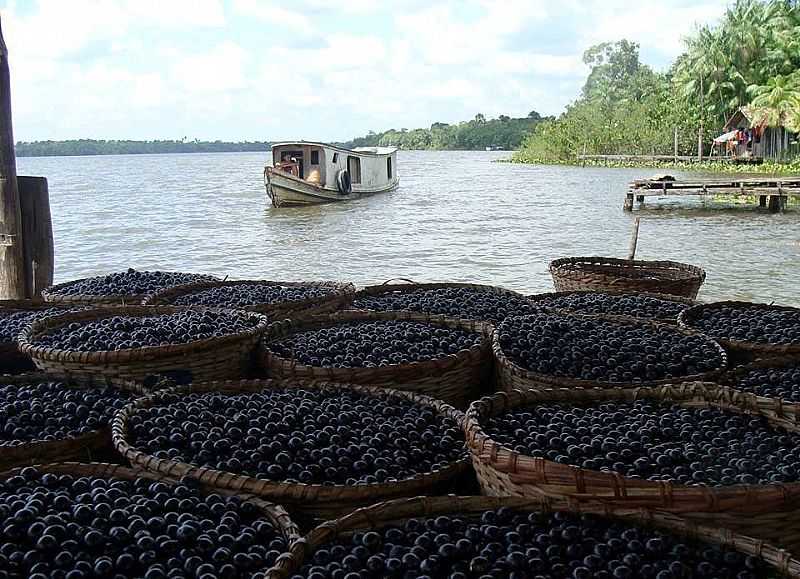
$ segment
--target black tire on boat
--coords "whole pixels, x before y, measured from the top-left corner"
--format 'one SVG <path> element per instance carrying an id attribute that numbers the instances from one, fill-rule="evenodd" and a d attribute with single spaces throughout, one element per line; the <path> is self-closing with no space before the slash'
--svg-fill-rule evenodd
<path id="1" fill-rule="evenodd" d="M 337 172 L 336 177 L 337 188 L 341 194 L 346 194 L 352 192 L 352 187 L 351 180 L 348 170 L 342 169 Z"/>

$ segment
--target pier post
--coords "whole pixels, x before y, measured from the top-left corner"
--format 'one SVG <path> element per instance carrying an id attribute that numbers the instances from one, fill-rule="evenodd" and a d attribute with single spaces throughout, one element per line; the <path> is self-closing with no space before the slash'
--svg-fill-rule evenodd
<path id="1" fill-rule="evenodd" d="M 36 298 L 40 297 L 41 291 L 53 283 L 54 265 L 54 246 L 47 178 L 41 177 L 18 176 L 17 180 L 22 218 L 22 238 L 24 253 L 25 273 L 30 293 L 29 297 Z"/>
<path id="2" fill-rule="evenodd" d="M 8 51 L 2 35 L 2 27 L 0 22 L 0 299 L 23 299 L 29 295 L 24 258 L 19 194 L 17 186 L 16 166 L 12 125 L 10 86 L 10 75 L 8 63 Z"/>
<path id="3" fill-rule="evenodd" d="M 626 197 L 623 208 L 626 211 L 632 211 L 633 209 L 634 199 L 634 195 L 631 191 L 626 194 Z"/>
<path id="4" fill-rule="evenodd" d="M 767 207 L 767 196 L 765 195 L 760 195 L 759 198 L 759 205 L 762 209 Z"/>

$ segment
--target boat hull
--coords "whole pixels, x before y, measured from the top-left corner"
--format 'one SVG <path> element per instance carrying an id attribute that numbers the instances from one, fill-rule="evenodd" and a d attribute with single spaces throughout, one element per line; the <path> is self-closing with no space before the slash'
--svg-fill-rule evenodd
<path id="1" fill-rule="evenodd" d="M 389 191 L 397 187 L 398 181 L 391 182 L 381 189 L 365 191 L 353 191 L 344 195 L 337 190 L 324 188 L 267 167 L 265 174 L 266 192 L 274 207 L 294 207 L 323 204 L 357 199 L 366 196 Z"/>

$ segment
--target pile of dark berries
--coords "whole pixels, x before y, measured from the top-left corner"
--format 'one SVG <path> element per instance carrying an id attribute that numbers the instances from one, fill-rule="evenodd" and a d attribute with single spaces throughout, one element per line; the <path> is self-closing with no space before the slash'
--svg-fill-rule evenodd
<path id="1" fill-rule="evenodd" d="M 517 408 L 485 421 L 485 430 L 488 436 L 503 446 L 524 454 L 590 470 L 612 471 L 627 477 L 674 482 L 686 485 L 724 486 L 738 484 L 765 484 L 800 481 L 800 435 L 770 425 L 764 418 L 713 408 L 690 408 L 648 400 L 633 402 L 610 402 L 586 406 L 566 404 L 545 404 L 530 408 Z"/>
<path id="2" fill-rule="evenodd" d="M 73 388 L 62 382 L 0 383 L 0 446 L 18 445 L 34 441 L 52 441 L 69 439 L 108 426 L 115 413 L 131 400 L 133 396 L 130 392 L 109 386 L 100 386 L 88 388 Z"/>
<path id="3" fill-rule="evenodd" d="M 332 289 L 313 285 L 291 286 L 274 285 L 257 282 L 251 282 L 217 286 L 188 293 L 177 297 L 171 302 L 176 305 L 187 306 L 201 305 L 205 306 L 237 308 L 289 302 L 324 297 L 330 293 Z"/>
<path id="4" fill-rule="evenodd" d="M 753 368 L 740 376 L 734 386 L 736 389 L 762 396 L 781 399 L 800 404 L 800 361 L 798 364 L 786 367 L 764 368 Z"/>
<path id="5" fill-rule="evenodd" d="M 296 359 L 299 363 L 310 366 L 342 368 L 357 367 L 376 367 L 437 359 L 480 345 L 482 338 L 478 334 L 458 329 L 442 327 L 420 322 L 390 320 L 386 321 L 352 322 L 314 330 L 302 331 L 285 339 L 267 344 L 268 349 L 280 357 Z"/>
<path id="6" fill-rule="evenodd" d="M 651 320 L 677 320 L 678 315 L 689 306 L 683 303 L 639 294 L 609 294 L 593 292 L 589 293 L 576 293 L 560 295 L 552 295 L 536 301 L 536 305 L 546 308 L 559 309 L 582 314 L 603 315 L 622 315 Z"/>
<path id="7" fill-rule="evenodd" d="M 414 578 L 419 579 L 479 579 L 487 578 L 528 579 L 560 578 L 571 579 L 671 579 L 684 578 L 751 579 L 771 576 L 765 563 L 728 548 L 686 539 L 666 532 L 590 515 L 526 513 L 502 508 L 480 514 L 452 515 L 414 519 L 373 530 L 356 532 L 352 536 L 321 545 L 292 579 Z"/>
<path id="8" fill-rule="evenodd" d="M 463 287 L 448 287 L 432 289 L 419 289 L 409 292 L 390 292 L 378 295 L 357 297 L 352 306 L 355 309 L 378 311 L 396 311 L 403 310 L 424 313 L 443 315 L 454 318 L 493 322 L 499 322 L 509 316 L 519 316 L 535 312 L 537 308 L 527 299 L 512 294 L 498 293 L 486 289 Z"/>
<path id="9" fill-rule="evenodd" d="M 98 577 L 159 579 L 176 578 L 216 579 L 222 577 L 233 579 L 263 577 L 263 570 L 270 567 L 287 547 L 286 541 L 266 518 L 251 504 L 217 494 L 202 494 L 191 484 L 171 485 L 142 478 L 133 481 L 42 473 L 27 467 L 18 474 L 0 483 L 0 577 L 7 579 L 86 579 Z"/>
<path id="10" fill-rule="evenodd" d="M 80 351 L 107 351 L 154 346 L 162 346 L 187 343 L 199 340 L 222 337 L 243 332 L 253 328 L 258 324 L 258 318 L 245 313 L 229 310 L 220 311 L 210 310 L 185 310 L 172 313 L 138 317 L 128 316 L 114 316 L 93 321 L 73 322 L 37 336 L 36 345 L 65 350 Z"/>
<path id="11" fill-rule="evenodd" d="M 36 321 L 47 317 L 59 315 L 74 311 L 78 311 L 87 308 L 83 307 L 66 308 L 60 307 L 47 307 L 28 310 L 0 311 L 0 342 L 11 342 L 15 341 L 17 337 L 27 326 Z"/>
<path id="12" fill-rule="evenodd" d="M 565 315 L 542 313 L 524 317 L 509 318 L 498 326 L 501 350 L 516 364 L 531 371 L 554 376 L 611 383 L 633 383 L 695 375 L 723 367 L 722 354 L 716 345 L 705 337 L 686 335 L 669 326 L 656 327 L 644 324 L 617 323 L 612 321 Z"/>
<path id="13" fill-rule="evenodd" d="M 96 296 L 135 296 L 153 293 L 160 290 L 180 285 L 204 281 L 215 281 L 214 277 L 200 274 L 156 271 L 138 271 L 131 268 L 126 271 L 88 278 L 69 283 L 57 288 L 51 288 L 47 291 L 52 295 L 75 296 L 79 295 Z"/>
<path id="14" fill-rule="evenodd" d="M 719 307 L 702 308 L 697 316 L 692 320 L 691 326 L 715 338 L 733 341 L 787 345 L 800 345 L 800 309 L 789 310 L 749 307 L 745 305 L 727 305 Z"/>
<path id="15" fill-rule="evenodd" d="M 456 422 L 427 407 L 403 399 L 368 395 L 340 389 L 322 388 L 318 389 L 290 389 L 231 395 L 213 393 L 193 394 L 183 397 L 165 396 L 163 404 L 137 411 L 129 420 L 130 445 L 153 456 L 268 480 L 332 485 L 337 483 L 350 485 L 401 480 L 442 468 L 466 456 L 463 435 Z"/>

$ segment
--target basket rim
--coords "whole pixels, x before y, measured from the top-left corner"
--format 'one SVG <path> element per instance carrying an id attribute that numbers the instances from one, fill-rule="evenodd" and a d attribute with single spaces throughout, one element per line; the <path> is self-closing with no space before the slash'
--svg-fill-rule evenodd
<path id="1" fill-rule="evenodd" d="M 737 300 L 724 300 L 707 303 L 700 303 L 682 311 L 678 317 L 678 323 L 680 327 L 700 332 L 693 324 L 699 312 L 709 309 L 719 309 L 723 307 L 745 307 L 755 309 L 765 309 L 775 311 L 789 311 L 800 312 L 800 308 L 795 307 Z M 766 342 L 752 342 L 727 338 L 714 337 L 707 334 L 722 345 L 735 349 L 745 350 L 754 352 L 773 353 L 775 357 L 784 354 L 800 354 L 800 342 L 792 344 L 774 344 Z"/>
<path id="2" fill-rule="evenodd" d="M 686 272 L 693 274 L 683 279 L 689 280 L 694 279 L 705 280 L 706 276 L 706 271 L 702 268 L 698 266 L 686 263 L 669 260 L 630 260 L 612 257 L 596 256 L 577 256 L 573 257 L 563 257 L 551 261 L 549 265 L 549 271 L 554 275 L 564 275 L 567 273 L 561 269 L 568 266 L 581 263 L 589 266 L 605 264 L 615 266 L 621 266 L 626 265 L 630 267 L 645 269 L 668 269 Z"/>
<path id="3" fill-rule="evenodd" d="M 320 524 L 290 546 L 288 552 L 281 555 L 267 574 L 267 579 L 285 579 L 298 572 L 310 555 L 323 545 L 355 531 L 378 528 L 413 518 L 427 518 L 448 514 L 475 514 L 504 507 L 527 512 L 568 512 L 576 514 L 589 514 L 621 521 L 637 526 L 649 526 L 708 543 L 731 547 L 745 554 L 756 556 L 770 566 L 791 577 L 800 577 L 800 562 L 787 551 L 772 544 L 735 532 L 705 525 L 696 524 L 673 514 L 644 508 L 614 507 L 599 503 L 567 501 L 544 496 L 537 498 L 474 496 L 450 496 L 442 497 L 414 497 L 389 500 L 358 509 L 346 515 Z"/>
<path id="4" fill-rule="evenodd" d="M 137 305 L 148 295 L 153 292 L 138 294 L 78 294 L 70 295 L 57 293 L 58 290 L 83 281 L 100 277 L 104 277 L 104 275 L 96 275 L 72 280 L 52 285 L 42 290 L 41 294 L 44 301 L 49 302 L 77 302 L 88 303 L 92 302 L 99 303 L 114 301 L 115 302 L 131 302 L 124 305 Z M 215 276 L 208 274 L 203 274 L 191 272 L 184 272 L 164 271 L 163 273 L 181 273 L 208 277 L 214 279 L 220 279 Z M 150 270 L 135 270 L 141 272 L 145 272 Z M 114 273 L 125 273 L 123 272 L 111 272 Z"/>
<path id="5" fill-rule="evenodd" d="M 685 335 L 702 337 L 715 346 L 722 362 L 719 368 L 704 373 L 642 382 L 632 382 L 627 387 L 638 387 L 694 381 L 715 377 L 728 368 L 728 355 L 722 346 L 714 339 L 696 330 L 678 327 L 674 325 L 651 320 L 645 320 L 623 316 L 578 314 L 572 313 L 557 313 L 551 311 L 543 313 L 547 315 L 570 317 L 587 320 L 595 320 L 632 325 L 642 325 L 654 328 L 660 328 L 681 333 Z M 500 331 L 499 327 L 494 330 L 492 337 L 492 347 L 494 355 L 500 369 L 518 377 L 556 386 L 566 386 L 587 389 L 599 387 L 603 388 L 626 387 L 626 383 L 613 383 L 544 374 L 525 369 L 510 359 L 502 349 L 500 342 Z"/>
<path id="6" fill-rule="evenodd" d="M 43 473 L 78 475 L 82 477 L 113 478 L 132 480 L 143 478 L 176 486 L 177 481 L 161 474 L 142 470 L 126 466 L 100 462 L 56 462 L 36 465 L 32 467 Z M 301 537 L 300 529 L 282 506 L 268 501 L 256 496 L 243 493 L 235 493 L 227 491 L 223 494 L 237 497 L 244 502 L 248 502 L 254 505 L 271 522 L 278 532 L 282 534 L 290 545 Z M 19 473 L 22 469 L 31 467 L 18 467 L 0 473 L 0 481 Z M 201 488 L 202 492 L 207 493 L 209 488 Z"/>
<path id="7" fill-rule="evenodd" d="M 637 489 L 647 491 L 671 503 L 676 499 L 701 498 L 710 509 L 719 508 L 720 503 L 743 497 L 753 502 L 771 499 L 786 501 L 800 497 L 800 481 L 765 485 L 753 484 L 741 484 L 711 487 L 631 478 L 612 471 L 601 471 L 557 463 L 544 458 L 537 458 L 519 453 L 497 442 L 483 429 L 482 420 L 494 409 L 493 416 L 511 408 L 548 403 L 617 400 L 657 399 L 689 404 L 694 403 L 732 410 L 734 408 L 766 418 L 773 427 L 789 428 L 788 423 L 776 424 L 777 419 L 753 404 L 754 398 L 715 383 L 694 381 L 651 387 L 574 390 L 560 389 L 533 391 L 514 390 L 490 395 L 472 403 L 465 414 L 464 426 L 467 445 L 473 458 L 498 471 L 512 475 L 533 471 L 547 478 L 545 472 L 566 474 L 580 487 L 590 475 L 596 486 L 614 490 L 614 498 L 624 498 L 626 481 L 635 483 Z M 796 432 L 800 432 L 800 407 L 792 425 Z"/>
<path id="8" fill-rule="evenodd" d="M 326 315 L 313 316 L 308 318 L 276 322 L 270 325 L 261 340 L 261 353 L 268 369 L 278 365 L 282 371 L 293 373 L 312 374 L 316 372 L 325 373 L 329 380 L 346 382 L 353 374 L 368 373 L 378 378 L 395 376 L 398 371 L 411 371 L 421 373 L 429 371 L 440 373 L 471 359 L 480 358 L 491 346 L 491 337 L 494 326 L 487 322 L 450 318 L 442 315 L 403 311 L 380 312 L 361 310 L 348 310 Z M 470 348 L 436 358 L 404 364 L 390 364 L 386 366 L 339 368 L 300 364 L 293 359 L 279 356 L 268 349 L 269 344 L 303 332 L 360 321 L 405 321 L 427 323 L 433 325 L 451 327 L 478 334 L 481 340 Z M 275 336 L 275 332 L 283 332 L 283 335 Z"/>
<path id="9" fill-rule="evenodd" d="M 154 306 L 159 305 L 176 305 L 172 302 L 179 297 L 218 287 L 232 287 L 246 285 L 262 285 L 292 287 L 304 287 L 327 288 L 332 290 L 323 296 L 312 298 L 304 298 L 296 300 L 286 300 L 278 302 L 252 304 L 235 308 L 253 311 L 265 311 L 284 309 L 288 307 L 296 308 L 321 303 L 326 303 L 342 297 L 346 297 L 355 293 L 355 285 L 349 282 L 329 281 L 290 281 L 268 280 L 226 280 L 214 281 L 199 281 L 163 289 L 146 295 L 142 301 L 142 305 Z M 210 307 L 198 305 L 184 305 L 179 307 Z"/>
<path id="10" fill-rule="evenodd" d="M 199 466 L 185 462 L 156 458 L 137 449 L 128 441 L 128 422 L 131 416 L 137 412 L 156 405 L 168 396 L 183 396 L 194 393 L 234 395 L 238 393 L 258 392 L 269 389 L 292 388 L 329 388 L 350 390 L 370 396 L 386 396 L 400 398 L 433 408 L 438 414 L 454 419 L 463 432 L 464 413 L 446 403 L 429 396 L 382 387 L 340 383 L 320 380 L 272 379 L 254 379 L 250 380 L 201 382 L 156 392 L 151 395 L 134 400 L 116 414 L 111 425 L 112 443 L 116 450 L 131 463 L 147 470 L 155 470 L 169 476 L 177 469 L 182 475 L 197 479 L 209 475 L 215 482 L 222 481 L 226 488 L 244 489 L 255 494 L 273 496 L 278 500 L 287 499 L 294 501 L 308 499 L 307 495 L 311 490 L 326 500 L 350 500 L 363 499 L 365 494 L 376 495 L 397 493 L 406 488 L 413 489 L 425 482 L 448 479 L 470 469 L 470 460 L 468 452 L 459 460 L 448 464 L 445 468 L 419 474 L 394 482 L 363 483 L 355 485 L 337 484 L 333 485 L 300 483 L 276 482 Z"/>
<path id="11" fill-rule="evenodd" d="M 36 321 L 25 328 L 18 336 L 17 343 L 20 351 L 34 359 L 40 359 L 89 364 L 95 363 L 102 364 L 118 362 L 132 362 L 195 352 L 229 344 L 262 334 L 270 324 L 266 316 L 253 312 L 220 308 L 195 308 L 200 311 L 228 312 L 259 319 L 259 323 L 254 327 L 239 333 L 193 341 L 181 344 L 172 344 L 165 346 L 147 346 L 117 350 L 93 351 L 69 350 L 36 345 L 37 337 L 58 327 L 77 321 L 94 321 L 116 316 L 144 317 L 170 314 L 186 311 L 185 308 L 166 306 L 142 306 L 138 305 L 124 306 L 120 305 L 94 308 L 47 317 Z"/>

